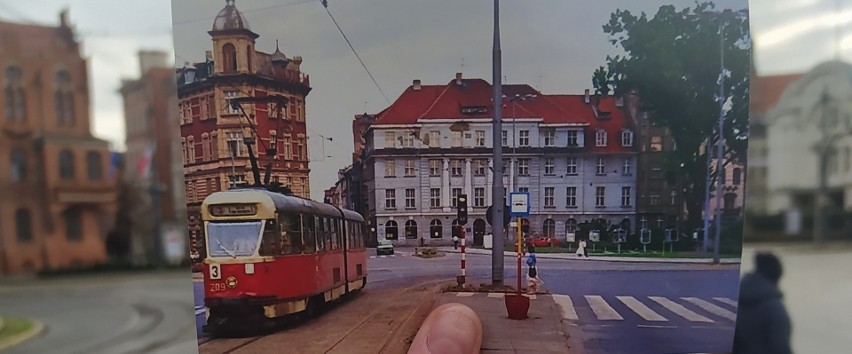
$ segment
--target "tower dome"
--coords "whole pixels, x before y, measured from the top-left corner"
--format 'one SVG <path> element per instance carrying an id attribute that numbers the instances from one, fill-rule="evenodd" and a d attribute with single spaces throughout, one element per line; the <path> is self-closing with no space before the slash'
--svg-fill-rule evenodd
<path id="1" fill-rule="evenodd" d="M 280 51 L 278 43 L 278 40 L 276 40 L 276 48 L 275 52 L 271 55 L 271 61 L 274 62 L 282 62 L 287 63 L 289 60 L 284 53 Z"/>
<path id="2" fill-rule="evenodd" d="M 235 6 L 235 0 L 226 0 L 226 5 L 218 14 L 214 21 L 212 31 L 216 32 L 221 31 L 246 30 L 250 31 L 250 27 L 248 21 L 243 15 Z"/>

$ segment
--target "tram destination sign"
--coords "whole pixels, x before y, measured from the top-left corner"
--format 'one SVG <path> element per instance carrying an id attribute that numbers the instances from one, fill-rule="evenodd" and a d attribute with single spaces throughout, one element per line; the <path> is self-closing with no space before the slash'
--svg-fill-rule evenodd
<path id="1" fill-rule="evenodd" d="M 209 211 L 211 215 L 218 217 L 227 216 L 246 216 L 255 215 L 257 212 L 257 206 L 250 204 L 224 204 L 220 205 L 214 205 L 209 207 Z"/>

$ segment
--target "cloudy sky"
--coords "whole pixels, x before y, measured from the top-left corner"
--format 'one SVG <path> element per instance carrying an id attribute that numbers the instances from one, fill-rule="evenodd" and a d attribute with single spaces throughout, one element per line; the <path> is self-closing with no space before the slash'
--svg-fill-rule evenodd
<path id="1" fill-rule="evenodd" d="M 57 25 L 59 10 L 66 8 L 84 43 L 84 50 L 91 62 L 94 134 L 112 142 L 116 149 L 123 150 L 124 125 L 118 88 L 121 78 L 138 77 L 137 50 L 158 49 L 175 54 L 177 63 L 201 61 L 212 43 L 207 33 L 217 12 L 225 5 L 225 0 L 135 1 L 92 0 L 0 0 L 0 20 Z M 328 0 L 331 11 L 391 102 L 416 78 L 427 84 L 445 84 L 460 70 L 467 77 L 491 78 L 492 1 L 425 0 L 417 1 L 381 0 Z M 258 50 L 272 52 L 277 38 L 285 55 L 304 57 L 303 70 L 310 75 L 313 90 L 308 97 L 308 124 L 310 140 L 312 197 L 321 200 L 322 190 L 334 183 L 337 170 L 351 162 L 352 139 L 349 127 L 353 115 L 366 112 L 374 113 L 389 105 L 362 68 L 318 0 L 236 0 L 237 7 L 246 15 L 253 30 L 259 34 Z M 501 10 L 504 74 L 508 83 L 528 83 L 547 93 L 580 93 L 591 85 L 590 74 L 612 50 L 601 28 L 615 8 L 653 14 L 660 5 L 692 6 L 693 0 L 646 1 L 610 0 L 591 2 L 552 0 L 503 0 Z M 753 36 L 756 40 L 757 69 L 762 75 L 805 71 L 821 61 L 833 59 L 836 51 L 852 57 L 852 31 L 845 31 L 852 19 L 852 3 L 845 7 L 842 0 L 751 0 Z M 746 6 L 746 0 L 716 0 L 717 7 L 739 9 Z M 332 138 L 333 142 L 325 141 L 323 154 L 320 135 Z"/>

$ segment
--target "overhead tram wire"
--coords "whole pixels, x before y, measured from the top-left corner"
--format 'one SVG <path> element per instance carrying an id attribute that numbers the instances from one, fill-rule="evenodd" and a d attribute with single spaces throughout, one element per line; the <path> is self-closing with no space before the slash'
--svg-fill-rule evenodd
<path id="1" fill-rule="evenodd" d="M 373 75 L 369 70 L 360 56 L 355 49 L 351 42 L 346 35 L 336 20 L 333 16 L 328 8 L 328 4 L 327 0 L 319 0 L 324 7 L 329 16 L 341 34 L 348 45 L 359 61 L 361 65 L 365 70 L 381 94 L 388 104 L 392 104 L 391 103 L 387 96 L 381 88 L 377 81 Z"/>

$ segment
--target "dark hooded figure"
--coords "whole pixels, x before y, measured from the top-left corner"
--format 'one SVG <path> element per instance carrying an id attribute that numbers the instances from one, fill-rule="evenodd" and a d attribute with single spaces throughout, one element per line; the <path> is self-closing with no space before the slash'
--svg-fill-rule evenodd
<path id="1" fill-rule="evenodd" d="M 742 279 L 740 287 L 738 313 L 735 332 L 733 354 L 792 354 L 790 345 L 791 325 L 787 312 L 782 302 L 782 295 L 778 287 L 778 282 L 782 275 L 782 266 L 778 258 L 770 253 L 758 253 L 755 258 L 755 271 L 747 275 Z"/>

